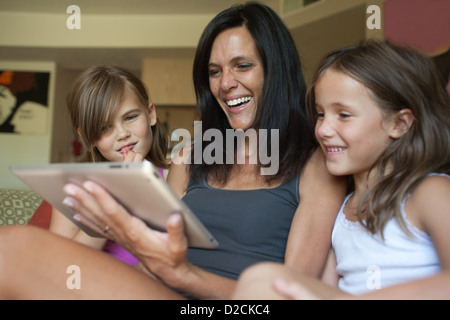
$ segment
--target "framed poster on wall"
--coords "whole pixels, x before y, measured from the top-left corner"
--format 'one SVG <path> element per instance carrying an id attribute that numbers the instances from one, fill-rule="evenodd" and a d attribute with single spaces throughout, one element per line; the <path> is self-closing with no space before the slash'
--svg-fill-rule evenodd
<path id="1" fill-rule="evenodd" d="M 49 163 L 51 158 L 54 104 L 54 88 L 56 69 L 56 64 L 52 62 L 38 61 L 0 61 L 0 146 L 3 151 L 0 160 L 0 188 L 7 188 L 26 189 L 25 185 L 10 172 L 9 166 L 13 164 L 44 163 Z"/>
<path id="2" fill-rule="evenodd" d="M 39 134 L 45 134 L 48 130 L 49 96 L 49 90 L 50 72 L 40 71 L 26 71 L 10 69 L 0 69 L 0 133 Z"/>

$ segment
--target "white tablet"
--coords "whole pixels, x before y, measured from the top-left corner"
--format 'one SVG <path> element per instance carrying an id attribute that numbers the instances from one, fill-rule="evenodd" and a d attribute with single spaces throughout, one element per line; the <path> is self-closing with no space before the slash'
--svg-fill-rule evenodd
<path id="1" fill-rule="evenodd" d="M 35 165 L 14 165 L 10 167 L 11 171 L 52 205 L 88 234 L 95 237 L 102 236 L 83 224 L 73 219 L 75 211 L 62 203 L 66 195 L 63 191 L 63 186 L 69 182 L 80 185 L 87 180 L 91 180 L 101 185 L 132 214 L 142 219 L 150 227 L 157 230 L 165 230 L 166 220 L 173 212 L 180 212 L 184 218 L 189 247 L 214 248 L 219 245 L 215 239 L 176 194 L 160 175 L 159 170 L 147 161 L 140 163 L 117 163 L 113 162 L 91 163 L 70 163 Z"/>

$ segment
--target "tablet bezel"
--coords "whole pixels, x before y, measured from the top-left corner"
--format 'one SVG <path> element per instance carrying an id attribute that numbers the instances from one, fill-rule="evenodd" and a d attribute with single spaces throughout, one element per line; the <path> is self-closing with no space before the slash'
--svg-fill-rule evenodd
<path id="1" fill-rule="evenodd" d="M 89 235 L 95 237 L 104 237 L 82 223 L 74 219 L 75 210 L 63 204 L 63 199 L 68 196 L 63 192 L 63 186 L 70 182 L 81 186 L 84 181 L 91 180 L 101 185 L 132 214 L 140 218 L 150 227 L 164 232 L 167 219 L 172 213 L 178 212 L 183 215 L 189 247 L 206 248 L 210 249 L 218 247 L 218 243 L 215 239 L 193 213 L 164 180 L 161 176 L 158 169 L 149 162 L 145 161 L 138 163 L 104 162 L 98 163 L 59 163 L 35 165 L 15 165 L 9 166 L 12 172 L 53 206 Z"/>

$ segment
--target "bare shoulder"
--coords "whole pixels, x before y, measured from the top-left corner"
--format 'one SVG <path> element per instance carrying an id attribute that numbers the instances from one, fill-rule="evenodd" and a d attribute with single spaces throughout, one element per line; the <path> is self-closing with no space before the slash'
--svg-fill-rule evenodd
<path id="1" fill-rule="evenodd" d="M 427 207 L 432 206 L 434 202 L 441 203 L 441 202 L 450 203 L 450 177 L 442 175 L 434 175 L 426 178 L 419 184 L 413 192 L 409 200 L 412 203 L 416 206 L 422 207 Z M 450 210 L 450 206 L 448 209 Z"/>
<path id="2" fill-rule="evenodd" d="M 407 212 L 412 211 L 416 215 L 419 222 L 419 228 L 424 230 L 430 233 L 435 227 L 436 223 L 444 223 L 444 221 L 448 221 L 450 226 L 450 179 L 448 176 L 438 175 L 434 175 L 426 178 L 421 182 L 413 192 L 407 202 Z"/>

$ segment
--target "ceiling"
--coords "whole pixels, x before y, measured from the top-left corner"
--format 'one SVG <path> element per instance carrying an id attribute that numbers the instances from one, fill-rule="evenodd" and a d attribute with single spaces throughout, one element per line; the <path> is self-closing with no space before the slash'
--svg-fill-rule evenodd
<path id="1" fill-rule="evenodd" d="M 0 0 L 0 11 L 26 12 L 45 13 L 59 13 L 64 12 L 69 5 L 75 4 L 84 10 L 86 7 L 86 13 L 93 14 L 190 14 L 216 14 L 225 9 L 239 2 L 246 2 L 241 0 L 75 0 L 43 0 L 39 1 L 33 0 Z M 263 0 L 258 2 L 266 3 L 271 6 L 278 4 L 279 0 Z"/>
<path id="2" fill-rule="evenodd" d="M 93 14 L 159 15 L 168 14 L 172 15 L 207 14 L 214 15 L 235 4 L 244 2 L 248 0 L 75 0 L 0 0 L 0 11 L 61 14 L 66 12 L 67 7 L 73 3 L 81 7 L 82 13 Z M 94 64 L 117 64 L 136 71 L 140 71 L 142 59 L 146 57 L 193 57 L 196 48 L 181 48 L 159 49 L 151 48 L 123 49 L 79 48 L 81 49 L 66 48 L 0 47 L 0 59 L 24 61 L 30 60 L 55 61 L 59 66 L 70 69 L 82 69 Z M 277 10 L 280 0 L 262 0 L 262 2 Z"/>
<path id="3" fill-rule="evenodd" d="M 123 14 L 128 15 L 171 15 L 208 14 L 212 16 L 234 4 L 247 2 L 247 0 L 38 0 L 0 0 L 0 11 L 7 12 L 64 14 L 68 6 L 75 3 L 81 8 L 81 12 L 96 15 L 102 14 L 109 15 Z M 74 70 L 81 70 L 96 64 L 105 64 L 120 65 L 139 74 L 141 69 L 142 59 L 147 58 L 193 58 L 195 53 L 195 47 L 165 48 L 144 47 L 138 48 L 99 48 L 37 47 L 14 47 L 0 46 L 0 60 L 33 61 L 55 61 L 60 68 Z M 344 11 L 330 19 L 329 17 L 326 23 L 321 19 L 300 28 L 294 27 L 291 31 L 296 42 L 302 44 L 299 49 L 302 56 L 306 56 L 315 64 L 320 57 L 318 53 L 327 52 L 331 49 L 342 45 L 342 39 L 349 38 L 348 43 L 365 36 L 356 34 L 364 31 L 364 27 L 365 7 L 361 5 Z M 299 0 L 258 0 L 277 11 L 281 10 L 281 4 Z M 303 45 L 308 42 L 308 46 Z"/>

